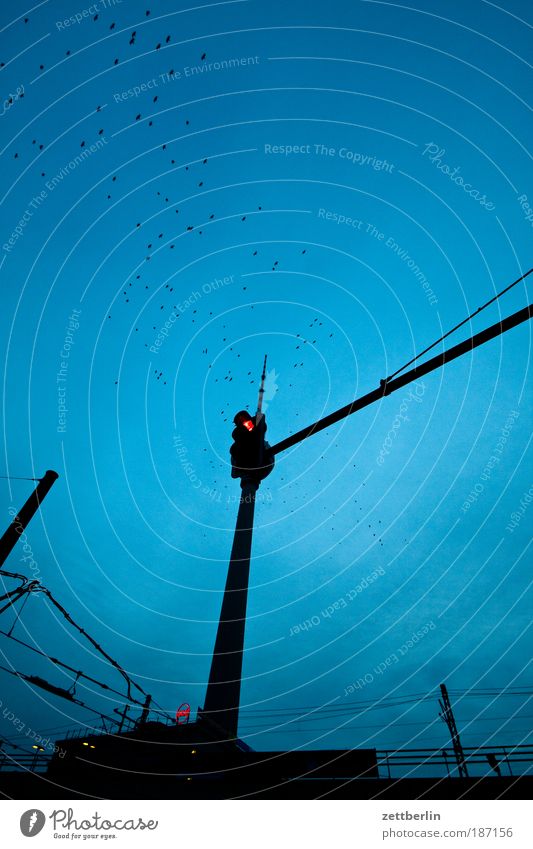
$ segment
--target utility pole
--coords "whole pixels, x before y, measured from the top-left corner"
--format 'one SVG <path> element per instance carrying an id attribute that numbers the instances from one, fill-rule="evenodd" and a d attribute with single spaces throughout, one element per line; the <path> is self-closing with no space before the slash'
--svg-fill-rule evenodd
<path id="1" fill-rule="evenodd" d="M 121 734 L 124 723 L 125 719 L 126 720 L 129 708 L 129 705 L 125 705 L 123 711 L 121 711 L 117 708 L 114 708 L 114 712 L 118 714 L 121 717 L 119 725 L 118 724 L 117 734 Z"/>
<path id="2" fill-rule="evenodd" d="M 146 697 L 142 712 L 137 724 L 140 726 L 144 725 L 146 723 L 148 716 L 152 699 L 152 695 L 146 695 Z"/>
<path id="3" fill-rule="evenodd" d="M 450 732 L 453 748 L 460 778 L 468 778 L 468 772 L 465 758 L 462 746 L 460 740 L 453 712 L 445 684 L 441 684 L 440 687 L 443 701 L 439 700 L 439 704 L 441 708 L 441 712 L 440 716 L 447 725 Z"/>
<path id="4" fill-rule="evenodd" d="M 58 477 L 58 473 L 49 469 L 39 481 L 38 485 L 29 497 L 6 531 L 0 539 L 0 569 L 2 568 L 7 558 L 11 552 L 30 521 L 38 509 L 41 503 Z"/>

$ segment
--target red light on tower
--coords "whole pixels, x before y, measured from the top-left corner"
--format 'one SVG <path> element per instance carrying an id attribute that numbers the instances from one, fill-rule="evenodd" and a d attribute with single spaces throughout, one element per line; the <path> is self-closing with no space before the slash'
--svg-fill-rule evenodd
<path id="1" fill-rule="evenodd" d="M 266 430 L 266 423 L 264 415 L 259 413 L 255 416 L 251 416 L 247 410 L 243 409 L 236 414 L 233 421 L 236 426 L 232 433 L 233 443 L 230 449 L 231 461 L 231 478 L 247 478 L 251 475 L 259 481 L 266 477 L 272 469 L 274 463 L 273 457 L 269 452 L 269 447 L 264 438 Z"/>
<path id="2" fill-rule="evenodd" d="M 255 425 L 247 411 L 242 411 L 236 415 L 234 419 L 234 423 L 239 426 L 240 424 L 244 427 L 250 432 L 254 429 Z"/>

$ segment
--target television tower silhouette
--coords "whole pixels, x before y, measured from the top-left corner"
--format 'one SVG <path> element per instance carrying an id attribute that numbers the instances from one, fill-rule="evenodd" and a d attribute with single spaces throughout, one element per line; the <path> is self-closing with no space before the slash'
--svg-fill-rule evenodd
<path id="1" fill-rule="evenodd" d="M 223 739 L 237 739 L 244 643 L 245 625 L 256 492 L 261 479 L 260 475 L 252 472 L 241 476 L 241 493 L 232 550 L 203 710 L 199 710 L 198 716 L 216 724 Z M 376 389 L 282 440 L 269 448 L 270 460 L 276 455 L 350 415 L 380 400 L 425 375 L 468 353 L 527 321 L 533 317 L 533 303 L 527 306 L 407 371 L 408 367 L 533 272 L 532 268 L 387 378 L 381 381 Z M 444 687 L 443 719 L 453 721 L 453 727 L 449 725 L 460 775 L 469 776 L 447 694 Z M 257 423 L 262 419 L 262 402 L 266 369 L 265 357 L 258 400 Z"/>
<path id="2" fill-rule="evenodd" d="M 231 555 L 205 700 L 200 716 L 216 724 L 224 737 L 237 739 L 242 672 L 245 626 L 256 493 L 260 482 L 259 476 L 250 473 L 241 477 L 241 494 Z M 267 359 L 265 355 L 258 397 L 257 411 L 255 415 L 255 427 L 259 425 L 263 417 L 262 408 Z M 263 440 L 259 442 L 260 452 L 257 465 L 262 466 L 263 462 L 262 450 Z"/>

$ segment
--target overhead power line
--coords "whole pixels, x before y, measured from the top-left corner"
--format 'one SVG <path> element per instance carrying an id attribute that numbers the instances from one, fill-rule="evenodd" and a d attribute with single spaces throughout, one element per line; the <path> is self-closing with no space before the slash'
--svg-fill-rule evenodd
<path id="1" fill-rule="evenodd" d="M 57 601 L 49 590 L 43 587 L 39 587 L 39 591 L 42 591 L 62 614 L 66 620 L 84 636 L 108 661 L 122 675 L 125 680 L 127 685 L 128 699 L 131 699 L 131 685 L 135 687 L 146 696 L 147 695 L 144 689 L 134 681 L 130 677 L 117 661 L 112 658 L 93 637 L 92 637 L 80 626 L 75 622 L 63 606 Z"/>
<path id="2" fill-rule="evenodd" d="M 438 339 L 410 360 L 386 379 L 386 383 L 400 373 L 406 368 L 431 350 L 437 345 L 461 327 L 463 326 L 509 291 L 533 272 L 533 267 L 524 274 L 480 307 L 459 323 L 452 328 Z"/>
<path id="3" fill-rule="evenodd" d="M 0 613 L 10 607 L 24 594 L 28 594 L 26 600 L 30 593 L 43 593 L 61 613 L 67 621 L 83 635 L 97 650 L 122 676 L 126 682 L 127 690 L 126 695 L 111 687 L 57 659 L 21 640 L 12 636 L 12 627 L 9 632 L 0 631 L 2 635 L 14 640 L 20 644 L 48 659 L 55 664 L 69 670 L 76 675 L 76 681 L 82 677 L 101 687 L 120 696 L 125 702 L 134 705 L 144 707 L 145 703 L 141 702 L 133 697 L 131 690 L 133 686 L 146 697 L 148 696 L 144 689 L 132 679 L 119 663 L 106 652 L 102 647 L 85 629 L 78 625 L 69 613 L 55 598 L 51 592 L 37 581 L 28 579 L 21 574 L 8 572 L 4 570 L 1 576 L 12 577 L 21 581 L 21 586 L 10 592 L 0 596 L 0 601 L 7 599 L 7 604 L 0 609 Z M 170 719 L 170 714 L 163 710 L 159 704 L 152 699 L 152 703 L 156 712 L 165 716 Z"/>
<path id="4" fill-rule="evenodd" d="M 132 698 L 131 693 L 131 687 L 134 686 L 146 697 L 147 695 L 143 688 L 134 681 L 115 659 L 114 660 L 90 634 L 85 629 L 78 625 L 61 603 L 56 600 L 50 590 L 43 586 L 37 581 L 29 581 L 24 576 L 13 573 L 4 572 L 1 574 L 11 577 L 15 577 L 25 582 L 22 586 L 0 597 L 0 602 L 4 599 L 9 599 L 8 603 L 0 611 L 0 613 L 12 605 L 12 603 L 25 593 L 36 592 L 43 593 L 60 612 L 67 621 L 83 635 L 112 666 L 122 675 L 126 682 L 127 688 L 127 697 L 129 701 Z"/>
<path id="5" fill-rule="evenodd" d="M 19 672 L 0 665 L 0 670 L 4 671 L 13 676 L 25 680 L 29 683 L 46 690 L 58 696 L 65 698 L 69 701 L 113 723 L 116 724 L 116 720 L 114 718 L 107 716 L 100 711 L 90 707 L 80 700 L 75 697 L 68 691 L 51 684 L 38 676 L 34 676 Z"/>
<path id="6" fill-rule="evenodd" d="M 384 697 L 380 700 L 372 701 L 349 702 L 344 704 L 307 706 L 295 708 L 245 709 L 240 712 L 243 719 L 249 716 L 257 719 L 280 718 L 294 716 L 299 716 L 306 719 L 311 715 L 317 718 L 347 714 L 354 714 L 354 712 L 364 712 L 368 710 L 401 707 L 406 704 L 434 702 L 439 698 L 436 690 L 434 693 L 418 694 L 408 694 L 404 696 Z M 531 698 L 533 691 L 515 690 L 494 688 L 491 692 L 471 690 L 455 690 L 450 692 L 456 698 L 466 698 L 473 697 L 490 698 L 503 696 L 522 697 Z"/>
<path id="7" fill-rule="evenodd" d="M 82 678 L 93 683 L 102 688 L 119 696 L 126 701 L 142 707 L 144 703 L 132 697 L 129 698 L 118 690 L 80 671 L 60 660 L 54 657 L 49 655 L 45 652 L 18 638 L 13 636 L 8 632 L 0 630 L 0 635 L 4 636 L 14 641 L 18 644 L 49 660 L 55 665 L 65 669 L 75 674 L 77 679 Z"/>
<path id="8" fill-rule="evenodd" d="M 36 482 L 38 482 L 42 480 L 42 478 L 28 477 L 10 476 L 12 475 L 3 476 L 3 474 L 0 478 L 0 479 L 13 480 L 38 481 Z"/>

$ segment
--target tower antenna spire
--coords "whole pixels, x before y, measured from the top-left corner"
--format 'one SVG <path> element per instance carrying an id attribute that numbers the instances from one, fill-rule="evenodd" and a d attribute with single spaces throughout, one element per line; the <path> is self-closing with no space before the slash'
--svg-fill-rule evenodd
<path id="1" fill-rule="evenodd" d="M 260 386 L 258 396 L 258 402 L 256 416 L 256 425 L 258 424 L 263 415 L 262 410 L 264 392 L 264 388 L 266 373 L 267 355 L 265 354 Z"/>

